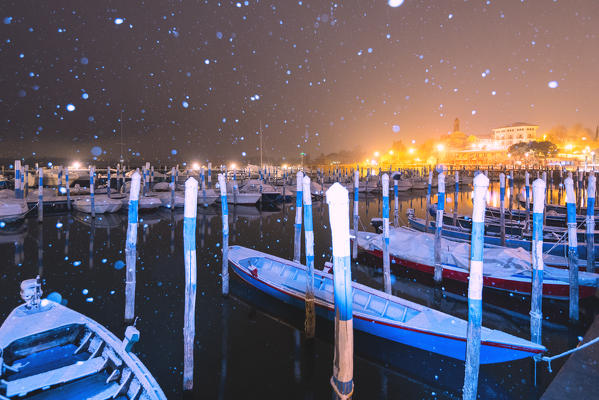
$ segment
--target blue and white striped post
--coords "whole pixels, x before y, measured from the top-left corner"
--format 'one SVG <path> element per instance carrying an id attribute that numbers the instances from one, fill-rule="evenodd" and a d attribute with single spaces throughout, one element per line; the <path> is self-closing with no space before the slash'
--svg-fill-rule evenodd
<path id="1" fill-rule="evenodd" d="M 201 184 L 203 201 L 204 206 L 207 206 L 206 197 L 206 172 L 204 167 L 202 167 L 201 170 L 200 180 Z"/>
<path id="2" fill-rule="evenodd" d="M 595 219 L 594 214 L 596 187 L 596 178 L 593 171 L 591 171 L 588 178 L 587 197 L 586 227 L 587 260 L 587 272 L 595 272 L 595 261 L 594 238 Z"/>
<path id="3" fill-rule="evenodd" d="M 94 178 L 95 172 L 95 168 L 91 165 L 89 170 L 90 180 L 90 196 L 91 216 L 93 218 L 95 218 L 95 193 L 94 195 L 95 189 Z"/>
<path id="4" fill-rule="evenodd" d="M 546 215 L 545 210 L 547 195 L 547 172 L 545 171 L 543 171 L 542 176 L 542 178 L 545 184 L 545 194 L 544 199 L 543 218 L 543 225 L 546 225 Z M 533 199 L 534 202 L 534 197 Z M 534 196 L 534 192 L 533 195 Z"/>
<path id="5" fill-rule="evenodd" d="M 107 189 L 107 197 L 110 198 L 111 198 L 111 174 L 110 165 L 108 165 L 107 170 L 107 185 L 106 183 Z"/>
<path id="6" fill-rule="evenodd" d="M 136 252 L 138 221 L 138 211 L 139 195 L 141 183 L 141 178 L 139 172 L 134 172 L 132 176 L 130 190 L 128 206 L 128 222 L 126 244 L 125 252 L 126 256 L 126 285 L 125 292 L 126 296 L 125 313 L 125 321 L 133 321 L 135 314 L 135 299 L 136 277 Z"/>
<path id="7" fill-rule="evenodd" d="M 208 184 L 208 188 L 212 188 L 212 177 L 211 179 L 212 171 L 212 163 L 210 162 L 208 162 L 208 173 L 207 178 Z"/>
<path id="8" fill-rule="evenodd" d="M 353 210 L 353 228 L 354 234 L 353 249 L 352 247 L 353 253 L 353 260 L 357 259 L 358 253 L 357 239 L 358 235 L 359 215 L 359 180 L 360 178 L 358 169 L 356 169 L 354 173 L 354 178 L 353 195 L 354 199 Z M 321 190 L 324 190 L 323 186 Z"/>
<path id="9" fill-rule="evenodd" d="M 294 239 L 294 261 L 300 263 L 301 255 L 301 241 L 302 219 L 303 190 L 303 178 L 304 176 L 302 171 L 298 171 L 296 177 L 296 207 L 295 222 L 294 226 L 295 230 Z"/>
<path id="10" fill-rule="evenodd" d="M 154 166 L 151 166 L 150 184 L 150 190 L 153 190 L 154 184 Z"/>
<path id="11" fill-rule="evenodd" d="M 121 164 L 119 163 L 117 163 L 116 178 L 116 186 L 117 192 L 119 192 L 120 194 L 121 188 L 121 183 L 120 179 L 121 171 Z"/>
<path id="12" fill-rule="evenodd" d="M 332 238 L 332 243 L 334 272 L 333 276 L 334 290 L 335 320 L 335 349 L 333 375 L 331 379 L 331 383 L 336 399 L 351 399 L 354 391 L 353 376 L 353 332 L 352 289 L 349 228 L 349 204 L 348 191 L 340 183 L 335 183 L 326 191 L 326 201 L 329 207 L 329 216 Z"/>
<path id="13" fill-rule="evenodd" d="M 454 206 L 453 219 L 454 227 L 457 223 L 458 203 L 459 187 L 459 173 L 456 169 L 455 174 L 455 185 L 454 202 Z"/>
<path id="14" fill-rule="evenodd" d="M 40 165 L 40 167 L 38 167 L 38 222 L 42 223 L 43 221 L 43 207 L 44 209 L 43 202 L 43 169 Z"/>
<path id="15" fill-rule="evenodd" d="M 431 204 L 432 183 L 433 175 L 433 171 L 431 170 L 429 171 L 428 182 L 427 191 L 426 202 L 425 223 L 425 232 L 429 232 L 429 221 L 430 217 L 429 208 Z"/>
<path id="16" fill-rule="evenodd" d="M 26 166 L 22 166 L 21 179 L 21 186 L 24 191 L 24 196 L 22 197 L 26 198 L 28 197 L 29 177 L 29 165 L 24 165 Z"/>
<path id="17" fill-rule="evenodd" d="M 527 228 L 528 228 L 530 220 L 530 175 L 528 171 L 526 171 L 525 174 L 525 197 L 526 219 L 526 224 Z"/>
<path id="18" fill-rule="evenodd" d="M 574 191 L 574 185 L 572 177 L 567 177 L 565 183 L 567 213 L 568 245 L 569 289 L 569 317 L 571 322 L 577 322 L 579 318 L 579 293 L 578 270 L 578 257 L 576 223 L 576 197 Z"/>
<path id="19" fill-rule="evenodd" d="M 500 186 L 500 232 L 501 246 L 505 246 L 505 176 L 504 172 L 499 174 Z"/>
<path id="20" fill-rule="evenodd" d="M 477 396 L 477 392 L 480 358 L 482 311 L 483 266 L 484 222 L 486 202 L 486 195 L 490 180 L 483 174 L 478 174 L 473 180 L 474 190 L 471 241 L 471 257 L 468 290 L 468 318 L 466 352 L 465 371 L 463 394 L 463 400 L 474 400 Z"/>
<path id="21" fill-rule="evenodd" d="M 238 185 L 236 177 L 236 170 L 235 168 L 233 175 L 233 195 L 234 205 L 237 205 L 238 199 Z M 283 201 L 285 201 L 284 196 L 285 198 L 285 186 L 283 186 Z"/>
<path id="22" fill-rule="evenodd" d="M 146 195 L 149 191 L 150 181 L 149 177 L 150 173 L 150 162 L 146 162 L 145 166 L 144 175 L 144 195 Z"/>
<path id="23" fill-rule="evenodd" d="M 19 160 L 15 160 L 14 165 L 14 188 L 15 198 L 19 199 L 22 198 L 21 187 L 21 177 L 20 179 L 21 171 L 21 161 Z"/>
<path id="24" fill-rule="evenodd" d="M 303 177 L 303 205 L 305 229 L 306 263 L 307 270 L 306 281 L 305 306 L 306 308 L 305 333 L 307 338 L 313 338 L 315 335 L 315 306 L 314 283 L 314 234 L 313 227 L 312 202 L 310 184 L 310 179 L 307 175 Z"/>
<path id="25" fill-rule="evenodd" d="M 510 219 L 512 218 L 513 212 L 512 213 L 513 207 L 514 185 L 514 171 L 513 168 L 509 177 L 510 196 L 509 197 L 509 205 L 508 205 L 510 213 Z"/>
<path id="26" fill-rule="evenodd" d="M 542 312 L 543 273 L 543 219 L 546 183 L 542 179 L 538 179 L 533 182 L 533 219 L 532 256 L 532 286 L 531 309 L 530 313 L 531 317 L 531 341 L 535 343 L 541 344 Z"/>
<path id="27" fill-rule="evenodd" d="M 443 220 L 445 197 L 445 175 L 442 170 L 438 175 L 438 196 L 435 227 L 434 248 L 434 260 L 435 264 L 434 275 L 434 281 L 438 283 L 442 282 L 442 274 L 441 249 L 441 240 Z"/>
<path id="28" fill-rule="evenodd" d="M 383 264 L 384 286 L 385 293 L 390 294 L 392 293 L 390 274 L 390 266 L 389 243 L 389 175 L 385 173 L 382 176 L 382 184 L 383 206 L 382 214 L 383 220 Z"/>
<path id="29" fill-rule="evenodd" d="M 399 211 L 398 190 L 398 179 L 394 179 L 394 226 L 398 228 L 399 222 Z"/>
<path id="30" fill-rule="evenodd" d="M 59 166 L 58 169 L 57 189 L 57 193 L 55 194 L 59 195 L 61 192 L 60 190 L 62 186 L 62 175 L 63 173 L 62 166 Z"/>
<path id="31" fill-rule="evenodd" d="M 227 191 L 226 179 L 224 174 L 219 174 L 218 178 L 220 189 L 222 218 L 223 246 L 222 270 L 221 274 L 222 280 L 222 294 L 226 297 L 229 293 L 229 283 L 228 260 L 228 247 L 229 229 L 228 214 Z"/>
<path id="32" fill-rule="evenodd" d="M 194 356 L 195 320 L 195 312 L 197 277 L 196 240 L 195 232 L 196 228 L 197 204 L 198 196 L 198 183 L 196 179 L 192 178 L 188 178 L 185 183 L 184 220 L 183 238 L 184 248 L 185 284 L 185 302 L 184 325 L 184 357 L 183 386 L 184 390 L 190 390 L 193 388 Z"/>
<path id="33" fill-rule="evenodd" d="M 70 212 L 71 208 L 70 187 L 69 178 L 69 168 L 67 165 L 65 168 L 65 182 L 66 188 L 67 204 L 67 208 Z"/>
<path id="34" fill-rule="evenodd" d="M 170 205 L 171 211 L 175 211 L 175 199 L 176 179 L 176 174 L 175 167 L 172 167 L 171 172 L 171 181 L 170 185 L 171 193 L 171 198 Z"/>

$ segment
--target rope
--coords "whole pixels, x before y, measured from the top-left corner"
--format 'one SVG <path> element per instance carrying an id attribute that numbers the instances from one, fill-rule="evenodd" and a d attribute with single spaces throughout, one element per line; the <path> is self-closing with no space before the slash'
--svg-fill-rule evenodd
<path id="1" fill-rule="evenodd" d="M 548 370 L 550 373 L 552 372 L 551 363 L 554 360 L 565 356 L 583 349 L 595 343 L 599 342 L 599 337 L 597 337 L 582 345 L 577 346 L 577 347 L 566 351 L 560 354 L 550 357 L 543 356 L 540 360 L 545 361 L 548 363 Z"/>
<path id="2" fill-rule="evenodd" d="M 331 386 L 332 386 L 335 393 L 340 400 L 348 400 L 352 398 L 354 390 L 355 384 L 354 386 L 354 382 L 352 379 L 352 385 L 351 390 L 348 394 L 344 394 L 340 393 L 337 387 L 334 382 L 333 377 L 334 376 L 331 376 L 330 381 Z"/>

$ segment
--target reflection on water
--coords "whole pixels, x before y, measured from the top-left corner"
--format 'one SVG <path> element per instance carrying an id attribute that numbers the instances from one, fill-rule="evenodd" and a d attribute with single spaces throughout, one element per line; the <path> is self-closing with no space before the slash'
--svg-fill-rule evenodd
<path id="1" fill-rule="evenodd" d="M 141 338 L 135 349 L 170 398 L 272 398 L 277 397 L 309 399 L 329 398 L 333 353 L 333 325 L 325 320 L 317 320 L 315 341 L 304 341 L 304 313 L 259 292 L 231 276 L 229 297 L 222 297 L 222 266 L 223 240 L 219 207 L 198 208 L 196 227 L 197 264 L 197 283 L 195 287 L 186 283 L 183 255 L 183 213 L 163 210 L 140 214 L 134 269 L 126 268 L 126 247 L 127 217 L 125 212 L 112 215 L 98 215 L 95 221 L 82 214 L 45 215 L 43 225 L 30 218 L 20 225 L 0 229 L 0 257 L 5 261 L 0 282 L 0 316 L 3 320 L 19 301 L 19 282 L 40 273 L 43 278 L 45 293 L 59 292 L 72 308 L 98 321 L 119 336 L 124 334 L 123 308 L 127 310 L 125 319 L 136 319 Z M 463 363 L 355 332 L 355 355 L 356 398 L 459 398 L 463 377 Z M 240 244 L 289 259 L 294 257 L 294 229 L 295 203 L 289 203 L 275 207 L 230 206 L 229 211 L 230 244 Z M 537 398 L 552 377 L 543 366 L 538 369 L 538 389 L 533 388 L 533 364 L 530 359 L 482 367 L 479 391 L 482 398 Z M 443 289 L 435 289 L 431 277 L 392 267 L 392 293 L 462 318 L 467 318 L 466 286 L 444 282 Z M 484 292 L 483 325 L 528 338 L 530 301 L 527 297 L 502 295 Z M 582 328 L 567 326 L 567 304 L 547 301 L 544 305 L 543 341 L 552 355 L 569 348 L 588 324 L 596 305 L 593 298 L 581 305 Z M 331 257 L 327 209 L 322 202 L 314 202 L 315 264 L 318 269 Z M 352 264 L 352 278 L 382 291 L 383 285 L 381 260 L 361 254 Z M 417 216 L 425 216 L 425 191 L 398 194 L 398 224 L 406 224 L 406 209 L 414 208 Z M 382 215 L 379 196 L 360 197 L 360 229 L 370 229 L 369 219 Z M 457 196 L 457 212 L 471 214 L 471 188 L 463 188 Z M 446 211 L 452 214 L 456 209 L 453 187 L 448 187 Z M 490 204 L 498 204 L 499 185 L 492 185 L 489 194 Z M 554 202 L 564 201 L 559 189 L 549 187 L 549 194 Z M 184 376 L 193 388 L 191 392 L 183 393 Z M 556 361 L 554 372 L 562 365 Z"/>

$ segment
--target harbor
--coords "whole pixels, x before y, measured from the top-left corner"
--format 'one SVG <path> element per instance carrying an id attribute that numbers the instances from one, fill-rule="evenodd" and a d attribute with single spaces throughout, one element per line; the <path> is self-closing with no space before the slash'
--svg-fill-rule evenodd
<path id="1" fill-rule="evenodd" d="M 454 247 L 450 260 L 442 255 L 443 278 L 440 285 L 434 280 L 434 247 L 422 247 L 437 240 L 434 234 L 416 231 L 414 221 L 427 220 L 433 233 L 440 188 L 402 190 L 382 190 L 390 175 L 369 170 L 354 174 L 305 169 L 309 204 L 296 184 L 298 172 L 278 176 L 277 172 L 260 171 L 256 177 L 242 171 L 175 171 L 174 177 L 152 181 L 145 165 L 123 183 L 98 172 L 97 189 L 81 186 L 91 194 L 69 196 L 70 202 L 89 201 L 95 191 L 119 199 L 127 186 L 139 194 L 137 204 L 155 196 L 162 182 L 168 183 L 165 198 L 186 198 L 190 182 L 195 185 L 194 222 L 196 269 L 195 331 L 190 346 L 182 346 L 188 337 L 189 298 L 186 240 L 188 208 L 164 206 L 139 211 L 135 247 L 134 275 L 130 275 L 127 240 L 131 227 L 131 198 L 121 210 L 93 213 L 67 207 L 65 181 L 58 180 L 55 187 L 44 187 L 43 218 L 40 222 L 36 202 L 30 201 L 29 209 L 21 219 L 9 221 L 1 229 L 3 259 L 10 260 L 2 281 L 2 310 L 10 310 L 18 304 L 18 283 L 39 275 L 45 297 L 79 311 L 113 332 L 121 332 L 134 321 L 141 335 L 135 350 L 169 398 L 204 396 L 232 399 L 250 391 L 252 396 L 268 398 L 292 386 L 300 398 L 319 398 L 330 390 L 330 366 L 335 344 L 331 319 L 321 312 L 325 277 L 333 271 L 329 207 L 322 193 L 336 186 L 355 202 L 346 216 L 357 215 L 358 234 L 351 263 L 352 279 L 370 300 L 359 300 L 354 288 L 354 314 L 361 307 L 374 307 L 373 294 L 386 292 L 414 311 L 394 311 L 407 320 L 417 310 L 434 310 L 454 322 L 469 320 L 467 279 L 459 278 L 458 271 L 468 271 L 468 266 L 460 267 L 458 248 L 466 241 L 443 234 L 442 248 Z M 416 337 L 397 340 L 396 333 L 375 332 L 357 322 L 354 326 L 354 356 L 355 396 L 393 398 L 393 390 L 409 391 L 414 398 L 461 398 L 465 349 Z M 481 352 L 478 391 L 481 398 L 540 398 L 558 373 L 567 357 L 551 361 L 551 373 L 540 355 L 555 355 L 576 347 L 597 314 L 596 279 L 591 278 L 589 295 L 580 292 L 578 321 L 572 323 L 568 290 L 548 292 L 553 278 L 561 286 L 561 272 L 552 278 L 551 268 L 567 273 L 568 262 L 546 253 L 541 325 L 543 346 L 522 355 Z M 298 234 L 297 211 L 309 206 L 313 220 L 313 260 L 316 307 L 315 331 L 310 334 L 305 330 L 304 294 L 297 300 L 289 301 L 260 289 L 261 285 L 246 278 L 272 279 L 261 264 L 242 260 L 275 257 L 290 268 L 306 265 L 307 245 Z M 531 283 L 514 285 L 503 272 L 500 280 L 483 284 L 482 326 L 502 332 L 512 348 L 527 346 L 531 323 Z M 447 228 L 455 221 L 471 221 L 473 206 L 473 174 L 461 170 L 463 181 L 446 186 L 444 197 Z M 505 209 L 514 224 L 518 212 L 526 212 L 527 203 L 518 201 L 519 193 L 526 194 L 526 171 L 515 179 L 508 175 L 507 191 L 500 190 L 500 181 L 490 183 L 487 195 L 487 210 L 500 206 L 500 197 L 503 192 Z M 262 185 L 271 189 L 253 205 L 226 201 L 257 182 L 257 193 Z M 390 263 L 387 281 L 380 238 L 383 218 L 390 219 Z M 547 207 L 565 203 L 565 184 L 556 181 L 548 190 Z M 511 253 L 508 259 L 483 260 L 483 273 L 492 275 L 496 264 L 519 268 Z M 269 372 L 286 378 L 257 388 L 255 381 Z M 219 203 L 203 204 L 204 191 L 220 193 Z M 519 231 L 507 231 L 507 239 L 530 240 Z M 18 190 L 4 189 L 3 199 L 18 195 Z M 484 249 L 486 257 L 495 257 L 496 246 Z M 430 174 L 405 170 L 393 176 Z M 581 260 L 580 285 L 584 281 L 586 261 Z M 520 248 L 528 267 L 530 272 L 530 254 Z M 259 371 L 252 367 L 253 359 L 261 359 Z M 488 235 L 502 237 L 487 224 Z M 27 192 L 39 194 L 37 187 L 28 187 Z M 431 181 L 442 175 L 431 170 Z M 492 340 L 485 332 L 482 343 Z M 412 257 L 410 246 L 419 248 Z M 465 264 L 471 255 L 466 247 Z M 208 186 L 208 176 L 217 178 Z"/>

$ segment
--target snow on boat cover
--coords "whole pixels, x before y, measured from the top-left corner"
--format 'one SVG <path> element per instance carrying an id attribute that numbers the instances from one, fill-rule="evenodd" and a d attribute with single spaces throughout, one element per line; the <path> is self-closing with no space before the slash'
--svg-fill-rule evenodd
<path id="1" fill-rule="evenodd" d="M 530 294 L 532 274 L 531 253 L 521 248 L 493 247 L 483 249 L 483 274 L 485 286 L 501 290 L 512 290 L 516 292 Z M 403 228 L 392 228 L 390 232 L 389 251 L 394 258 L 423 266 L 434 266 L 434 234 L 419 232 Z M 470 243 L 453 241 L 441 238 L 441 261 L 450 278 L 466 282 L 469 273 L 470 257 Z M 565 269 L 552 267 L 544 265 L 544 295 L 557 298 L 568 297 L 569 271 Z M 377 253 L 382 252 L 382 235 L 369 232 L 359 231 L 358 236 L 358 246 L 367 251 Z M 599 281 L 599 274 L 584 272 L 579 272 L 579 283 L 584 297 L 594 294 Z"/>
<path id="2" fill-rule="evenodd" d="M 460 360 L 465 360 L 467 322 L 463 320 L 392 295 L 352 282 L 353 290 L 353 312 L 355 329 L 396 342 Z M 240 246 L 230 246 L 228 256 L 236 274 L 249 284 L 281 300 L 303 309 L 306 283 L 306 266 Z M 523 358 L 545 352 L 545 347 L 500 331 L 482 327 L 480 363 L 485 364 L 509 361 Z M 333 289 L 332 275 L 315 269 L 315 299 L 318 314 L 332 320 L 334 316 Z"/>

